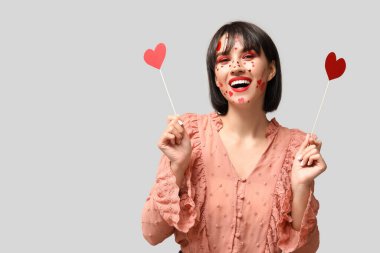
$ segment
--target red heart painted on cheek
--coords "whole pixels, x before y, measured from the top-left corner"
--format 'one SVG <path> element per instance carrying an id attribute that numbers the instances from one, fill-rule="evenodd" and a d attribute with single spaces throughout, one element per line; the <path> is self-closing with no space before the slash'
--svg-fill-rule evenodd
<path id="1" fill-rule="evenodd" d="M 325 67 L 329 80 L 331 80 L 335 79 L 339 77 L 345 72 L 346 64 L 344 59 L 342 58 L 336 60 L 336 56 L 334 52 L 330 52 L 326 58 L 325 63 Z"/>
<path id="2" fill-rule="evenodd" d="M 260 86 L 262 82 L 261 78 L 260 80 L 257 81 L 257 85 L 256 88 L 260 87 Z"/>
<path id="3" fill-rule="evenodd" d="M 161 43 L 157 44 L 154 51 L 151 49 L 146 50 L 144 54 L 144 59 L 147 64 L 155 68 L 160 69 L 165 58 L 166 52 L 166 47 L 164 43 Z"/>
<path id="4" fill-rule="evenodd" d="M 233 92 L 229 91 L 229 96 L 231 97 L 233 94 Z"/>

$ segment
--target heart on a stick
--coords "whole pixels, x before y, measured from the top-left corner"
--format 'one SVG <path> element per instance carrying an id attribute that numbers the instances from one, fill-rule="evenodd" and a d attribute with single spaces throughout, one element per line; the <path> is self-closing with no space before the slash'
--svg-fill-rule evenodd
<path id="1" fill-rule="evenodd" d="M 334 52 L 330 52 L 326 58 L 325 63 L 325 67 L 329 80 L 332 80 L 337 78 L 341 76 L 345 71 L 346 67 L 346 63 L 344 59 L 342 58 L 336 60 L 336 55 Z"/>
<path id="2" fill-rule="evenodd" d="M 155 68 L 160 69 L 165 58 L 166 52 L 166 47 L 164 43 L 161 43 L 157 44 L 154 50 L 150 49 L 146 50 L 144 54 L 144 59 L 147 64 Z"/>

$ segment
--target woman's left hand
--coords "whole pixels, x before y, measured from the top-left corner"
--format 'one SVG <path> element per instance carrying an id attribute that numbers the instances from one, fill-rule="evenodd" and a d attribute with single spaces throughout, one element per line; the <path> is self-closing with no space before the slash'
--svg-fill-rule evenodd
<path id="1" fill-rule="evenodd" d="M 300 185 L 305 186 L 310 186 L 313 182 L 315 178 L 326 170 L 327 166 L 325 162 L 320 153 L 322 142 L 310 137 L 310 134 L 307 134 L 304 141 L 301 145 L 296 155 L 293 163 L 291 175 L 291 179 L 292 187 L 296 187 Z"/>

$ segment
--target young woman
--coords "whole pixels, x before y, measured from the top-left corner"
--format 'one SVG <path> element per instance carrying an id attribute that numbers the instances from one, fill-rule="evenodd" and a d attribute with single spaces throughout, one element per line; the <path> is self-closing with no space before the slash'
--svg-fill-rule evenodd
<path id="1" fill-rule="evenodd" d="M 181 245 L 181 251 L 185 253 L 232 252 L 316 252 L 319 245 L 319 233 L 316 216 L 319 208 L 319 202 L 314 196 L 314 179 L 326 170 L 327 166 L 320 153 L 321 143 L 315 136 L 311 136 L 298 129 L 290 129 L 280 125 L 274 117 L 269 121 L 266 117 L 266 113 L 276 110 L 280 102 L 282 85 L 280 61 L 276 47 L 270 37 L 261 29 L 253 24 L 245 22 L 232 22 L 221 27 L 212 38 L 207 53 L 207 63 L 211 102 L 215 111 L 204 115 L 189 113 L 179 116 L 168 116 L 168 125 L 157 145 L 163 153 L 158 169 L 156 181 L 144 206 L 142 214 L 142 228 L 144 237 L 151 245 L 156 245 L 174 233 L 176 242 Z"/>

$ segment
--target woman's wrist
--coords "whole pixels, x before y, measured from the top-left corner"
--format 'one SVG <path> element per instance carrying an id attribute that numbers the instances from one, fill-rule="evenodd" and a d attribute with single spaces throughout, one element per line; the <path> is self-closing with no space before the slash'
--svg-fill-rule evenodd
<path id="1" fill-rule="evenodd" d="M 293 193 L 299 192 L 300 193 L 305 192 L 309 192 L 311 188 L 312 184 L 312 182 L 310 183 L 295 183 L 291 185 Z"/>
<path id="2" fill-rule="evenodd" d="M 184 177 L 184 175 L 189 163 L 180 163 L 182 164 L 172 163 L 171 161 L 170 165 L 170 169 L 171 169 L 173 173 L 176 178 L 176 182 L 179 187 L 181 187 L 182 182 Z"/>

